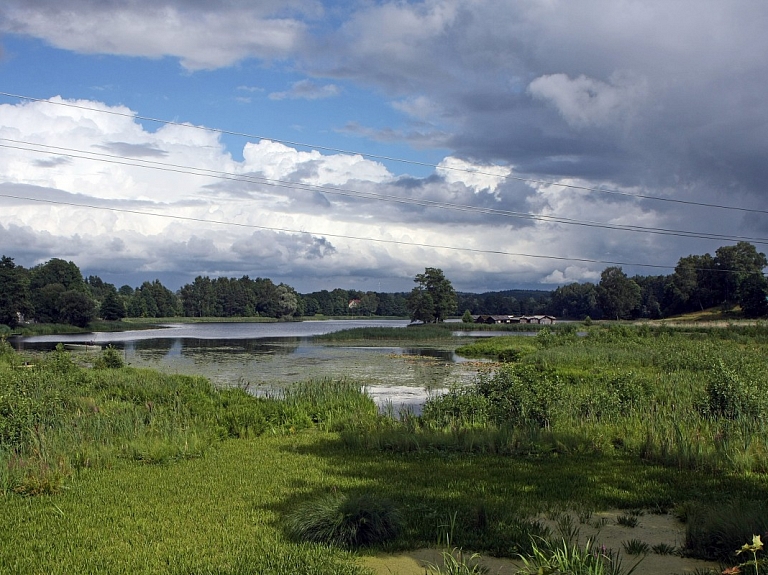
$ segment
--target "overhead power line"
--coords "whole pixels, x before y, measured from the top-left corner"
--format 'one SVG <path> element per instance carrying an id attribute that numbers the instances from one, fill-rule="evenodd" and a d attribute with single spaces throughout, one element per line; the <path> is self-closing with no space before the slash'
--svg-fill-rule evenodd
<path id="1" fill-rule="evenodd" d="M 667 265 L 617 261 L 522 253 L 499 250 L 493 250 L 414 242 L 402 240 L 383 239 L 324 232 L 251 224 L 229 221 L 199 218 L 174 214 L 163 214 L 147 211 L 90 204 L 29 197 L 11 194 L 0 193 L 0 197 L 49 204 L 100 210 L 186 221 L 288 233 L 300 234 L 360 241 L 367 241 L 386 244 L 399 245 L 473 253 L 533 258 L 573 262 L 606 264 L 613 266 L 630 266 L 660 269 L 674 269 L 675 265 Z"/>
<path id="2" fill-rule="evenodd" d="M 0 148 L 5 148 L 44 154 L 55 154 L 62 157 L 74 158 L 197 176 L 259 184 L 296 190 L 318 192 L 362 199 L 412 205 L 457 211 L 544 222 L 629 232 L 726 241 L 748 241 L 762 245 L 768 245 L 768 238 L 730 235 L 674 229 L 631 225 L 627 223 L 623 225 L 514 211 L 416 198 L 412 198 L 329 186 L 324 186 L 269 178 L 246 174 L 239 174 L 151 160 L 30 142 L 5 138 L 0 138 L 0 142 L 10 142 L 15 145 L 0 143 Z"/>
<path id="3" fill-rule="evenodd" d="M 169 219 L 253 229 L 276 232 L 299 234 L 359 241 L 365 241 L 393 245 L 397 245 L 492 255 L 498 255 L 582 263 L 594 263 L 612 266 L 628 266 L 658 269 L 675 269 L 677 265 L 669 265 L 570 257 L 535 254 L 444 245 L 357 236 L 352 235 L 313 231 L 302 229 L 286 228 L 228 221 L 199 218 L 174 214 L 162 214 L 154 212 L 89 204 L 28 197 L 10 194 L 0 193 L 0 197 L 12 199 L 73 207 L 77 207 Z M 695 271 L 701 271 L 727 273 L 743 273 L 743 270 L 716 268 L 691 268 Z"/>
<path id="4" fill-rule="evenodd" d="M 708 208 L 763 214 L 768 214 L 768 210 L 757 209 L 723 204 L 718 204 L 628 192 L 609 188 L 581 185 L 515 175 L 511 173 L 504 176 L 479 170 L 448 166 L 414 160 L 301 142 L 244 132 L 199 126 L 193 124 L 110 110 L 104 110 L 67 102 L 55 102 L 48 99 L 38 98 L 0 91 L 0 96 L 33 102 L 37 102 L 146 121 L 233 136 L 272 141 L 287 145 L 336 153 L 355 155 L 371 159 L 471 174 L 488 176 L 496 178 L 501 177 L 521 182 L 555 186 L 582 191 L 628 197 L 632 198 Z"/>

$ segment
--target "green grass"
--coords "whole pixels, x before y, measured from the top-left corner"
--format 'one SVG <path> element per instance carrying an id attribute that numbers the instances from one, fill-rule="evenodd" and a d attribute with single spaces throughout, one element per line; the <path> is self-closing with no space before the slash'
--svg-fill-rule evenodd
<path id="1" fill-rule="evenodd" d="M 347 329 L 314 337 L 314 341 L 331 342 L 370 341 L 396 341 L 409 342 L 416 341 L 449 340 L 453 338 L 451 328 L 456 324 L 428 324 L 426 325 L 416 325 L 403 328 L 381 327 L 364 327 Z"/>
<path id="2" fill-rule="evenodd" d="M 532 541 L 552 535 L 532 518 L 551 510 L 620 508 L 636 521 L 638 509 L 676 509 L 689 523 L 684 554 L 735 560 L 734 552 L 755 533 L 768 529 L 763 501 L 768 500 L 768 456 L 764 418 L 768 330 L 760 325 L 712 332 L 628 327 L 591 328 L 588 338 L 550 332 L 534 338 L 536 349 L 465 388 L 427 405 L 423 417 L 406 414 L 400 419 L 379 415 L 373 402 L 359 392 L 359 383 L 345 378 L 301 383 L 266 398 L 256 398 L 239 389 L 215 390 L 207 380 L 126 368 L 84 370 L 63 351 L 51 353 L 31 368 L 5 344 L 0 346 L 0 567 L 8 573 L 230 573 L 362 573 L 352 556 L 334 546 L 296 542 L 286 517 L 331 494 L 350 498 L 372 493 L 400 511 L 401 529 L 381 547 L 391 550 L 430 546 L 441 540 L 449 520 L 451 546 L 501 556 L 533 553 Z M 550 551 L 581 558 L 582 549 L 542 546 Z"/>
<path id="3" fill-rule="evenodd" d="M 565 540 L 556 543 L 544 540 L 535 543 L 530 556 L 520 556 L 524 568 L 518 572 L 519 575 L 560 574 L 570 573 L 588 575 L 630 575 L 640 563 L 636 562 L 631 568 L 625 568 L 620 557 L 611 550 L 598 549 L 590 540 L 583 547 L 575 542 L 571 543 Z"/>
<path id="4" fill-rule="evenodd" d="M 307 441 L 271 437 L 260 441 L 224 442 L 201 459 L 182 461 L 170 466 L 154 466 L 123 464 L 96 472 L 83 472 L 68 489 L 55 496 L 26 499 L 15 497 L 5 499 L 0 520 L 0 562 L 4 573 L 44 573 L 58 574 L 83 573 L 137 574 L 186 573 L 362 573 L 343 551 L 291 543 L 282 534 L 278 512 L 302 481 L 311 485 L 322 481 L 323 463 L 296 451 Z"/>
<path id="5" fill-rule="evenodd" d="M 286 517 L 287 530 L 296 540 L 333 545 L 344 548 L 356 548 L 374 545 L 380 546 L 394 539 L 401 528 L 400 513 L 392 502 L 369 492 L 353 494 L 343 494 L 339 492 L 331 492 L 301 504 Z"/>
<path id="6" fill-rule="evenodd" d="M 404 512 L 402 533 L 390 548 L 413 548 L 434 544 L 448 509 L 458 513 L 452 543 L 470 549 L 509 556 L 529 545 L 528 530 L 519 528 L 521 517 L 549 507 L 567 507 L 571 501 L 585 501 L 595 508 L 649 506 L 665 498 L 684 499 L 703 492 L 730 493 L 746 488 L 764 494 L 757 480 L 750 486 L 737 478 L 702 477 L 616 458 L 583 458 L 539 457 L 515 459 L 484 456 L 461 459 L 425 454 L 406 457 L 396 454 L 352 453 L 338 442 L 337 436 L 320 431 L 299 434 L 265 435 L 254 439 L 220 442 L 201 457 L 158 466 L 119 461 L 108 469 L 80 471 L 60 494 L 43 497 L 5 497 L 0 522 L 0 565 L 16 565 L 15 573 L 155 573 L 206 572 L 258 554 L 249 549 L 276 557 L 307 554 L 313 548 L 292 543 L 284 529 L 284 518 L 303 504 L 329 492 L 373 491 L 390 500 Z M 349 560 L 347 555 L 325 547 L 324 559 Z M 482 525 L 477 522 L 477 502 L 484 501 L 488 513 Z"/>
<path id="7" fill-rule="evenodd" d="M 458 354 L 468 358 L 489 358 L 501 361 L 517 361 L 526 355 L 536 351 L 540 348 L 536 345 L 534 338 L 517 336 L 500 336 L 496 337 L 483 339 L 468 345 L 460 346 L 456 351 Z"/>

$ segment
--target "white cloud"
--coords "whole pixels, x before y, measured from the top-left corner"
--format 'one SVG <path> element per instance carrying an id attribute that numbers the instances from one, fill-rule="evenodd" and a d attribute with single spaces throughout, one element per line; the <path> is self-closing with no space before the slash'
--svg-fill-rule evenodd
<path id="1" fill-rule="evenodd" d="M 8 0 L 0 10 L 0 24 L 5 31 L 42 38 L 57 47 L 82 53 L 100 53 L 158 58 L 168 55 L 178 57 L 184 67 L 190 70 L 211 69 L 231 65 L 245 58 L 281 58 L 293 54 L 306 31 L 306 23 L 294 18 L 274 16 L 292 5 L 311 14 L 317 10 L 311 3 L 237 2 L 230 7 L 176 4 L 167 0 L 130 2 L 118 6 L 113 3 L 101 5 L 85 1 L 56 2 L 44 7 L 40 2 L 31 3 L 21 0 Z"/>
<path id="2" fill-rule="evenodd" d="M 283 100 L 287 99 L 294 100 L 298 99 L 313 100 L 329 98 L 337 96 L 341 93 L 341 89 L 337 86 L 333 84 L 319 85 L 309 80 L 302 80 L 294 83 L 288 91 L 270 93 L 269 98 L 273 100 Z"/>
<path id="3" fill-rule="evenodd" d="M 539 281 L 543 284 L 553 284 L 562 285 L 576 282 L 581 283 L 588 282 L 595 283 L 599 281 L 600 277 L 600 272 L 593 269 L 577 266 L 568 266 L 563 269 L 557 269 Z"/>
<path id="4" fill-rule="evenodd" d="M 485 165 L 477 164 L 453 157 L 447 157 L 442 160 L 436 170 L 448 183 L 461 183 L 473 189 L 477 192 L 485 190 L 491 193 L 496 192 L 497 188 L 513 170 L 505 166 Z"/>
<path id="5" fill-rule="evenodd" d="M 340 185 L 352 180 L 361 180 L 379 182 L 390 180 L 392 176 L 382 164 L 368 160 L 359 155 L 338 154 L 325 157 L 317 151 L 302 152 L 285 145 L 267 140 L 262 140 L 257 143 L 247 143 L 243 151 L 245 171 L 260 172 L 270 179 L 275 180 L 297 179 L 302 182 L 314 185 Z"/>
<path id="6" fill-rule="evenodd" d="M 16 242 L 6 244 L 11 256 L 28 254 L 35 260 L 65 256 L 91 272 L 145 273 L 172 272 L 189 280 L 201 273 L 246 274 L 297 282 L 299 289 L 314 290 L 321 278 L 347 278 L 351 282 L 378 275 L 407 289 L 414 274 L 427 265 L 443 268 L 458 286 L 499 286 L 593 279 L 602 267 L 598 264 L 562 268 L 563 262 L 492 253 L 610 257 L 618 250 L 632 254 L 653 253 L 655 237 L 644 235 L 628 248 L 599 230 L 503 216 L 482 211 L 488 209 L 591 220 L 599 217 L 607 222 L 652 225 L 664 218 L 633 201 L 602 198 L 558 184 L 588 185 L 587 180 L 567 180 L 549 185 L 521 183 L 507 178 L 513 172 L 507 167 L 446 157 L 433 175 L 425 178 L 395 177 L 381 163 L 356 155 L 299 150 L 267 139 L 244 144 L 242 161 L 233 160 L 216 133 L 183 125 L 167 125 L 151 133 L 135 120 L 132 110 L 89 101 L 70 102 L 86 108 L 122 113 L 118 116 L 57 105 L 71 103 L 56 97 L 53 101 L 0 106 L 0 138 L 121 156 L 120 164 L 61 156 L 54 151 L 40 154 L 0 147 L 0 193 L 30 200 L 1 199 L 0 231 L 23 230 L 24 248 Z M 167 170 L 124 164 L 163 163 L 228 173 L 233 180 Z M 442 202 L 476 207 L 480 211 L 440 209 Z M 343 187 L 350 191 L 345 195 L 307 186 Z M 400 199 L 394 202 L 371 199 L 367 194 Z M 466 252 L 427 246 L 461 247 L 477 251 Z M 394 244 L 369 241 L 360 238 L 391 240 Z M 268 178 L 276 185 L 269 185 L 258 178 Z"/>

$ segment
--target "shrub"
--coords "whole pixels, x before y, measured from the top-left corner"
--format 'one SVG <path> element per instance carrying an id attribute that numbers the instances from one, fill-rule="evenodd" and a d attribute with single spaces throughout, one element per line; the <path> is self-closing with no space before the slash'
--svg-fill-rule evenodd
<path id="1" fill-rule="evenodd" d="M 15 353 L 12 347 L 7 341 L 4 336 L 0 336 L 0 359 L 9 360 Z M 0 325 L 0 329 L 4 326 Z"/>
<path id="2" fill-rule="evenodd" d="M 481 424 L 487 422 L 489 404 L 486 397 L 477 393 L 476 389 L 465 387 L 454 387 L 444 394 L 432 397 L 426 401 L 422 411 L 422 417 L 425 423 L 431 423 L 440 426 L 446 426 L 454 423 Z"/>
<path id="3" fill-rule="evenodd" d="M 287 531 L 295 538 L 303 541 L 330 544 L 345 548 L 354 548 L 380 544 L 393 539 L 399 533 L 401 523 L 400 515 L 392 502 L 370 493 L 364 493 L 357 495 L 346 495 L 339 493 L 331 493 L 303 504 L 286 518 Z"/>
<path id="4" fill-rule="evenodd" d="M 764 391 L 759 389 L 758 385 L 743 374 L 719 359 L 712 368 L 706 386 L 707 402 L 706 409 L 711 416 L 732 419 L 744 418 L 755 419 L 763 417 L 768 410 L 768 400 Z"/>
<path id="5" fill-rule="evenodd" d="M 56 373 L 65 375 L 70 374 L 77 370 L 78 368 L 68 352 L 64 348 L 63 344 L 58 343 L 54 351 L 47 355 L 44 362 L 45 366 Z"/>
<path id="6" fill-rule="evenodd" d="M 101 355 L 94 363 L 94 368 L 101 369 L 119 369 L 125 366 L 120 350 L 117 349 L 110 345 L 103 351 Z"/>
<path id="7" fill-rule="evenodd" d="M 20 449 L 30 444 L 34 436 L 41 433 L 48 427 L 56 424 L 63 412 L 62 397 L 59 391 L 60 383 L 55 376 L 44 380 L 32 370 L 19 371 L 15 370 L 6 373 L 0 380 L 0 447 L 4 446 L 10 449 Z"/>
<path id="8" fill-rule="evenodd" d="M 620 413 L 625 415 L 635 408 L 640 407 L 644 404 L 649 394 L 648 388 L 642 380 L 636 375 L 631 372 L 623 372 L 612 377 L 607 381 L 605 386 L 608 391 L 615 399 Z"/>
<path id="9" fill-rule="evenodd" d="M 480 375 L 476 385 L 479 393 L 489 401 L 489 417 L 498 424 L 525 425 L 530 423 L 543 427 L 548 427 L 554 418 L 556 406 L 562 396 L 562 387 L 558 376 L 550 370 L 528 365 L 512 365 L 501 366 L 495 373 Z"/>

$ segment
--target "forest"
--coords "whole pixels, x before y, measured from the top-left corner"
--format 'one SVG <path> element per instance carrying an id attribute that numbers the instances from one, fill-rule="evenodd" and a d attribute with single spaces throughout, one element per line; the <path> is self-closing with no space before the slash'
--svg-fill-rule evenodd
<path id="1" fill-rule="evenodd" d="M 93 275 L 84 277 L 76 263 L 56 258 L 28 269 L 15 263 L 13 258 L 5 255 L 0 259 L 0 324 L 12 329 L 25 322 L 69 324 L 83 328 L 97 318 L 112 321 L 124 318 L 197 317 L 260 317 L 286 320 L 309 316 L 362 316 L 399 317 L 408 316 L 407 293 L 364 292 L 339 288 L 300 294 L 291 286 L 264 278 L 237 278 L 199 276 L 174 293 L 157 279 L 132 287 L 125 284 L 119 288 Z M 682 257 L 670 275 L 627 276 L 620 266 L 603 269 L 598 283 L 570 283 L 553 290 L 511 290 L 481 293 L 457 293 L 458 313 L 523 315 L 548 314 L 567 319 L 657 319 L 718 306 L 728 309 L 739 306 L 744 317 L 761 317 L 768 314 L 768 284 L 762 270 L 768 266 L 767 257 L 747 241 L 718 248 L 713 256 L 709 254 Z"/>

